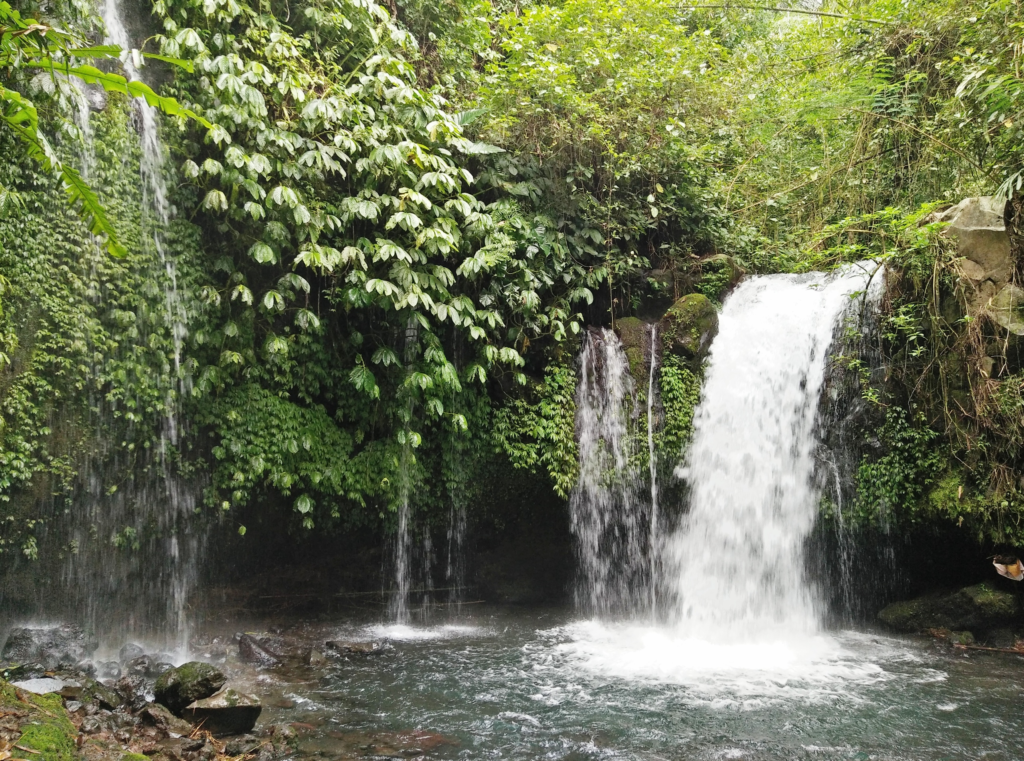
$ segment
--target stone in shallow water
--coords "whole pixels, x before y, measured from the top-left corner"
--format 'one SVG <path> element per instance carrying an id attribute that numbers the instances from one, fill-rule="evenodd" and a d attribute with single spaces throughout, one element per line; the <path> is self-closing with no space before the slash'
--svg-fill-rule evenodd
<path id="1" fill-rule="evenodd" d="M 194 724 L 216 735 L 227 735 L 244 734 L 252 730 L 262 710 L 262 706 L 258 698 L 229 688 L 224 689 L 212 696 L 192 703 L 183 712 L 183 716 Z"/>
<path id="2" fill-rule="evenodd" d="M 210 697 L 223 687 L 226 682 L 226 676 L 212 665 L 194 661 L 166 671 L 157 680 L 154 690 L 156 700 L 175 713 L 179 713 L 195 701 Z"/>
<path id="3" fill-rule="evenodd" d="M 38 678 L 11 683 L 16 687 L 27 692 L 35 694 L 44 694 L 60 692 L 65 686 L 64 682 L 60 680 L 51 678 Z"/>
<path id="4" fill-rule="evenodd" d="M 239 654 L 242 660 L 248 663 L 263 667 L 272 667 L 280 665 L 280 660 L 266 650 L 254 636 L 247 634 L 242 634 L 238 641 Z"/>
<path id="5" fill-rule="evenodd" d="M 896 630 L 911 633 L 932 629 L 965 630 L 988 630 L 1007 627 L 1021 619 L 1021 609 L 1013 594 L 996 590 L 985 584 L 980 584 L 946 595 L 934 595 L 890 604 L 879 613 L 879 619 L 885 624 Z"/>

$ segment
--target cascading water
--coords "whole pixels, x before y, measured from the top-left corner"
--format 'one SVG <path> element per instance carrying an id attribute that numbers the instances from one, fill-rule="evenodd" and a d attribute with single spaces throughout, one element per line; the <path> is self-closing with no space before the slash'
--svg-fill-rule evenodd
<path id="1" fill-rule="evenodd" d="M 806 577 L 804 547 L 818 514 L 820 493 L 815 476 L 820 400 L 830 346 L 837 323 L 865 302 L 850 299 L 867 288 L 871 266 L 852 266 L 831 275 L 779 275 L 747 279 L 728 297 L 720 315 L 720 329 L 711 349 L 691 444 L 675 474 L 686 482 L 687 503 L 675 529 L 647 538 L 658 555 L 650 560 L 657 578 L 642 577 L 657 590 L 657 626 L 639 616 L 622 623 L 584 622 L 575 627 L 565 649 L 589 668 L 609 675 L 706 685 L 713 679 L 716 691 L 764 693 L 766 674 L 830 685 L 838 679 L 873 679 L 877 666 L 851 662 L 838 640 L 820 632 L 821 612 L 816 591 Z M 592 332 L 583 350 L 577 403 L 581 477 L 572 501 L 572 520 L 581 544 L 583 572 L 599 584 L 588 586 L 583 608 L 601 615 L 613 610 L 601 600 L 620 600 L 627 585 L 614 586 L 618 564 L 625 563 L 625 579 L 641 578 L 629 564 L 647 553 L 628 541 L 629 532 L 608 527 L 640 527 L 658 498 L 656 481 L 650 504 L 638 495 L 625 430 L 630 390 L 621 350 L 609 331 Z M 655 594 L 649 589 L 637 598 L 648 600 Z M 654 389 L 652 370 L 647 393 Z"/>
<path id="2" fill-rule="evenodd" d="M 127 639 L 140 639 L 183 656 L 188 647 L 188 599 L 196 581 L 202 548 L 201 533 L 192 529 L 202 487 L 200 478 L 182 476 L 177 462 L 180 438 L 179 411 L 181 397 L 189 392 L 187 376 L 181 372 L 183 342 L 187 335 L 185 301 L 178 287 L 175 257 L 166 249 L 164 237 L 172 217 L 164 171 L 164 149 L 159 136 L 157 110 L 140 99 L 131 101 L 139 134 L 142 246 L 156 270 L 148 278 L 162 307 L 151 311 L 143 307 L 136 317 L 142 343 L 149 339 L 145 331 L 157 331 L 170 337 L 167 361 L 170 380 L 165 390 L 165 416 L 154 447 L 143 450 L 113 447 L 107 454 L 92 458 L 82 468 L 81 486 L 71 513 L 71 551 L 65 574 L 72 606 L 80 611 L 88 627 L 114 648 Z M 122 62 L 127 79 L 142 80 L 130 51 L 133 46 L 117 0 L 104 0 L 100 8 L 108 41 L 127 51 Z M 92 156 L 87 109 L 83 99 L 79 122 L 86 143 L 85 156 Z M 104 428 L 117 403 L 98 398 L 99 426 Z"/>
<path id="3" fill-rule="evenodd" d="M 678 532 L 666 542 L 667 585 L 672 599 L 671 619 L 689 631 L 718 639 L 743 639 L 777 630 L 805 634 L 818 630 L 819 613 L 815 597 L 805 579 L 803 546 L 816 518 L 820 497 L 814 485 L 815 421 L 828 351 L 836 323 L 851 302 L 850 295 L 864 289 L 867 276 L 858 268 L 839 275 L 779 275 L 751 279 L 740 285 L 723 306 L 718 336 L 712 346 L 702 400 L 695 415 L 693 440 L 685 462 L 676 473 L 690 485 L 690 510 Z"/>
<path id="4" fill-rule="evenodd" d="M 655 613 L 657 605 L 657 586 L 656 582 L 657 570 L 656 561 L 659 553 L 658 542 L 658 506 L 657 455 L 655 444 L 655 398 L 656 392 L 655 373 L 657 366 L 657 325 L 650 325 L 649 351 L 650 355 L 647 398 L 647 434 L 650 488 L 650 506 L 648 553 L 651 565 L 650 571 L 651 579 L 649 586 L 651 611 Z"/>
<path id="5" fill-rule="evenodd" d="M 629 431 L 634 409 L 634 385 L 625 353 L 617 336 L 611 330 L 601 329 L 588 332 L 580 359 L 580 377 L 576 398 L 577 409 L 576 430 L 579 446 L 580 477 L 570 499 L 571 526 L 577 543 L 580 580 L 576 590 L 577 603 L 582 609 L 599 614 L 634 613 L 646 608 L 649 580 L 648 533 L 650 511 L 641 496 L 643 483 L 634 464 L 635 442 Z"/>

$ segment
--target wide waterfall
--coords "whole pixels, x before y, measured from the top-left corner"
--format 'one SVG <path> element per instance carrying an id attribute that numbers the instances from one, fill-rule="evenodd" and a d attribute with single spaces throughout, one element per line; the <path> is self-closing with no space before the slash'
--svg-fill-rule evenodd
<path id="1" fill-rule="evenodd" d="M 818 635 L 822 614 L 819 597 L 806 572 L 805 545 L 816 520 L 820 497 L 815 476 L 820 400 L 832 339 L 848 320 L 858 320 L 877 285 L 871 286 L 872 264 L 847 267 L 833 274 L 777 275 L 746 279 L 725 301 L 705 369 L 705 380 L 687 453 L 677 453 L 675 477 L 685 482 L 686 505 L 661 504 L 660 511 L 675 514 L 671 531 L 657 530 L 658 490 L 653 428 L 636 425 L 638 400 L 623 349 L 611 330 L 591 331 L 581 352 L 577 410 L 581 476 L 571 502 L 572 523 L 582 563 L 578 599 L 584 613 L 627 615 L 633 623 L 587 624 L 575 647 L 595 668 L 623 675 L 686 679 L 710 669 L 768 670 L 835 654 L 832 640 Z M 637 444 L 646 438 L 651 459 L 648 490 L 635 464 Z M 653 426 L 655 358 L 648 358 L 646 385 L 648 420 Z M 652 626 L 646 612 L 653 599 L 660 625 Z"/>
<path id="2" fill-rule="evenodd" d="M 712 346 L 702 400 L 695 415 L 693 440 L 686 459 L 676 472 L 690 487 L 690 509 L 679 530 L 665 544 L 666 585 L 671 599 L 670 619 L 690 632 L 720 639 L 743 639 L 781 629 L 791 633 L 816 631 L 820 616 L 815 596 L 805 579 L 804 544 L 817 516 L 819 497 L 814 484 L 815 424 L 828 353 L 836 324 L 851 303 L 851 296 L 864 291 L 868 274 L 857 267 L 837 275 L 777 275 L 746 280 L 726 301 L 721 316 L 719 333 Z"/>

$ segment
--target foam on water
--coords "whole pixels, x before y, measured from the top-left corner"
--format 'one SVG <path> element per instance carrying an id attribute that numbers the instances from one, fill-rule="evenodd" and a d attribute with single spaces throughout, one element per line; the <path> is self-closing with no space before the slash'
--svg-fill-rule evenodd
<path id="1" fill-rule="evenodd" d="M 430 640 L 447 639 L 479 635 L 485 631 L 479 627 L 475 626 L 450 624 L 428 627 L 397 623 L 392 624 L 382 624 L 366 627 L 363 631 L 368 635 L 375 638 L 408 642 Z"/>
<path id="2" fill-rule="evenodd" d="M 839 639 L 824 634 L 781 638 L 758 637 L 744 642 L 722 642 L 699 638 L 673 627 L 602 623 L 592 619 L 549 631 L 548 635 L 560 641 L 556 647 L 568 664 L 589 673 L 622 680 L 682 685 L 696 701 L 720 707 L 761 707 L 765 701 L 792 700 L 803 702 L 818 702 L 842 695 L 852 699 L 849 689 L 852 684 L 868 685 L 892 679 L 892 675 L 876 662 L 886 655 L 885 649 L 877 645 L 865 652 L 864 642 L 850 649 Z"/>

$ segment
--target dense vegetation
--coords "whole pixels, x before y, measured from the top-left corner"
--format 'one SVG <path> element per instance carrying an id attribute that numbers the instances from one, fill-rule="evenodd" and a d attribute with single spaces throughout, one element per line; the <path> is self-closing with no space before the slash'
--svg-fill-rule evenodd
<path id="1" fill-rule="evenodd" d="M 884 423 L 862 434 L 879 442 L 862 464 L 857 519 L 866 523 L 941 520 L 967 526 L 983 541 L 1022 543 L 1024 392 L 1017 337 L 990 320 L 963 286 L 956 253 L 926 213 L 974 194 L 1007 197 L 1019 283 L 1024 159 L 1020 8 L 1011 0 L 833 3 L 802 13 L 651 1 L 568 0 L 552 3 L 446 2 L 159 0 L 138 6 L 150 54 L 164 109 L 178 118 L 163 125 L 175 221 L 161 233 L 176 262 L 177 289 L 188 318 L 184 337 L 161 304 L 169 272 L 145 231 L 128 97 L 148 94 L 119 83 L 85 135 L 67 73 L 118 52 L 67 41 L 46 53 L 66 66 L 35 67 L 8 5 L 0 1 L 0 73 L 6 122 L 0 125 L 0 191 L 0 454 L 0 547 L 34 555 L 39 500 L 70 498 L 85 462 L 117 451 L 121 469 L 164 466 L 202 474 L 207 508 L 232 514 L 249 505 L 285 506 L 303 528 L 390 524 L 398 504 L 410 500 L 426 526 L 456 503 L 486 509 L 489 473 L 512 467 L 566 496 L 575 480 L 571 365 L 584 326 L 654 312 L 690 291 L 719 302 L 735 272 L 800 271 L 874 257 L 891 267 L 880 346 L 892 373 L 863 387 Z M 672 415 L 661 440 L 666 453 L 684 445 L 699 382 L 693 370 L 671 360 L 662 367 L 661 390 Z M 97 40 L 100 24 L 85 2 L 49 7 L 44 22 Z M 28 99 L 53 147 L 42 162 L 16 129 Z M 86 223 L 55 199 L 57 184 L 80 175 Z M 102 252 L 91 232 L 105 235 L 118 259 Z M 92 172 L 75 171 L 86 145 Z M 44 11 L 27 2 L 22 20 Z"/>

